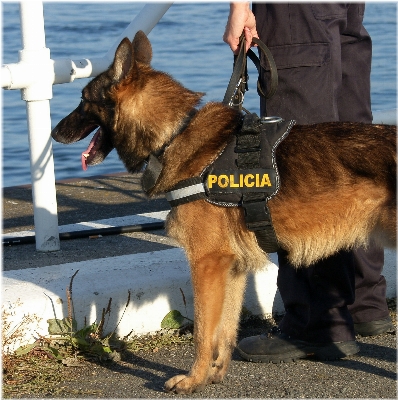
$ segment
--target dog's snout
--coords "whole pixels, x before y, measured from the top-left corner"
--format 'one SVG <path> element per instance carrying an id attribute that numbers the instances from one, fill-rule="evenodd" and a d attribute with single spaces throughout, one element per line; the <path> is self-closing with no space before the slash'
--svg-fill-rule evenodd
<path id="1" fill-rule="evenodd" d="M 62 143 L 66 143 L 63 139 L 62 135 L 60 133 L 60 129 L 59 131 L 58 124 L 56 127 L 52 129 L 51 133 L 51 137 L 56 141 Z"/>

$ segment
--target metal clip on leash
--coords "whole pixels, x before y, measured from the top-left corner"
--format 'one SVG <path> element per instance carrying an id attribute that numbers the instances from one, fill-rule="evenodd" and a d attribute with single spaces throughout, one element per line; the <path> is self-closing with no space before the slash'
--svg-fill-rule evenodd
<path id="1" fill-rule="evenodd" d="M 247 81 L 245 82 L 241 77 L 235 87 L 235 89 L 233 95 L 228 104 L 228 106 L 238 108 L 243 105 L 244 97 L 244 93 L 246 88 L 244 89 L 240 86 L 247 85 Z"/>
<path id="2" fill-rule="evenodd" d="M 245 37 L 243 33 L 240 38 L 240 49 L 238 55 L 234 57 L 234 68 L 222 103 L 240 110 L 243 110 L 244 93 L 248 88 L 247 59 L 247 55 L 251 59 L 260 75 L 260 68 L 262 68 L 259 58 L 256 55 L 250 48 L 247 52 L 245 52 Z M 278 83 L 278 77 L 276 65 L 272 55 L 267 46 L 260 40 L 253 37 L 253 41 L 265 55 L 269 64 L 271 74 L 270 87 L 268 93 L 262 88 L 259 78 L 257 82 L 257 90 L 259 95 L 265 98 L 271 98 L 276 91 Z"/>

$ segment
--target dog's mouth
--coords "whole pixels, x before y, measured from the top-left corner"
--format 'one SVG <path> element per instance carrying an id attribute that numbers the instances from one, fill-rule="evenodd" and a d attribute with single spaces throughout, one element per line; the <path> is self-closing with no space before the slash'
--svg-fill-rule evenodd
<path id="1" fill-rule="evenodd" d="M 102 136 L 102 132 L 101 127 L 96 127 L 94 130 L 94 135 L 88 147 L 81 155 L 81 160 L 82 168 L 83 170 L 87 170 L 88 166 L 89 163 L 94 159 L 98 149 L 100 146 Z"/>
<path id="2" fill-rule="evenodd" d="M 82 124 L 81 118 L 76 118 L 76 110 L 62 120 L 61 120 L 57 126 L 52 130 L 51 135 L 55 141 L 65 144 L 74 143 L 83 140 L 91 134 L 94 133 L 87 149 L 81 153 L 81 163 L 83 170 L 87 170 L 88 166 L 96 165 L 102 162 L 112 150 L 114 147 L 112 141 L 112 135 L 110 135 L 106 128 L 104 128 L 95 123 Z"/>

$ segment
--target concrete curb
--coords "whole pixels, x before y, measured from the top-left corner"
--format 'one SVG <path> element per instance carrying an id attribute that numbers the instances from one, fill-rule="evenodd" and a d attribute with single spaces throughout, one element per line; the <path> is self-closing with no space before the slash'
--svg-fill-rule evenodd
<path id="1" fill-rule="evenodd" d="M 3 271 L 3 308 L 9 314 L 7 320 L 16 326 L 22 321 L 26 321 L 20 340 L 10 350 L 24 344 L 30 343 L 40 335 L 46 336 L 48 332 L 47 320 L 54 318 L 62 319 L 68 315 L 66 289 L 70 285 L 71 277 L 78 271 L 73 281 L 73 300 L 75 316 L 79 327 L 100 320 L 102 309 L 107 307 L 109 299 L 112 298 L 112 311 L 107 321 L 106 330 L 111 331 L 118 325 L 117 334 L 121 337 L 131 334 L 143 334 L 160 330 L 162 320 L 170 310 L 177 310 L 189 318 L 193 319 L 193 300 L 188 263 L 182 249 L 174 248 L 165 250 L 89 260 L 64 264 L 8 271 Z M 276 255 L 272 253 L 270 263 L 260 272 L 249 277 L 244 304 L 246 310 L 255 315 L 269 316 L 272 312 L 283 313 L 284 307 L 276 287 L 277 267 Z M 150 221 L 160 221 L 166 219 L 167 211 L 61 226 L 61 232 L 81 229 L 143 223 Z M 387 297 L 396 297 L 396 263 L 395 252 L 387 251 L 384 274 L 388 283 Z M 29 232 L 8 233 L 7 236 L 25 235 Z M 126 308 L 129 291 L 131 295 L 129 304 Z"/>
<path id="2" fill-rule="evenodd" d="M 102 309 L 107 307 L 108 301 L 112 297 L 112 311 L 107 322 L 107 330 L 112 331 L 118 324 L 117 333 L 121 338 L 130 334 L 143 334 L 160 330 L 162 320 L 169 311 L 175 309 L 189 318 L 193 319 L 193 297 L 190 280 L 189 266 L 182 248 L 172 249 L 105 258 L 3 272 L 3 308 L 9 314 L 7 320 L 17 327 L 22 321 L 26 322 L 20 339 L 10 350 L 24 344 L 30 343 L 40 335 L 45 336 L 49 333 L 47 320 L 54 318 L 62 319 L 68 315 L 66 288 L 70 285 L 71 277 L 78 271 L 73 281 L 73 300 L 75 316 L 79 327 L 100 320 Z M 265 266 L 264 270 L 249 279 L 245 304 L 245 308 L 253 314 L 268 316 L 273 312 L 284 312 L 281 300 L 276 295 L 276 284 L 277 266 L 273 263 L 277 260 L 273 257 L 274 261 Z M 119 226 L 161 221 L 166 218 L 166 211 L 60 226 L 60 232 L 82 230 L 103 227 Z M 31 231 L 9 233 L 3 237 L 14 237 L 32 235 Z M 131 295 L 129 306 L 125 308 L 129 291 Z"/>

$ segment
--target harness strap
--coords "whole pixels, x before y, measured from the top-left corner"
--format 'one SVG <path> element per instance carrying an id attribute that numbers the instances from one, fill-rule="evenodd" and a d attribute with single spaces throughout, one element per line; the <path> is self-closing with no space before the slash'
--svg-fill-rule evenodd
<path id="1" fill-rule="evenodd" d="M 254 232 L 259 245 L 265 252 L 270 253 L 278 251 L 279 247 L 267 203 L 268 201 L 267 194 L 259 192 L 242 193 L 242 207 L 244 210 L 245 221 L 248 229 Z M 261 121 L 256 114 L 250 114 L 245 116 L 244 122 L 241 130 L 237 134 L 235 151 L 237 154 L 237 165 L 238 169 L 260 168 L 261 143 L 259 124 L 261 126 Z"/>
<path id="2" fill-rule="evenodd" d="M 158 179 L 163 167 L 159 160 L 154 154 L 150 154 L 146 162 L 147 165 L 143 174 L 141 182 L 143 190 L 147 193 L 154 187 Z"/>
<path id="3" fill-rule="evenodd" d="M 146 167 L 143 174 L 141 183 L 144 191 L 148 194 L 155 186 L 158 179 L 162 170 L 163 166 L 159 158 L 162 156 L 169 143 L 166 143 L 163 147 L 156 151 L 150 154 L 146 160 Z M 177 130 L 175 131 L 170 140 L 170 142 L 177 136 L 181 134 L 187 127 L 191 121 L 197 113 L 197 109 L 192 109 L 181 122 Z"/>

